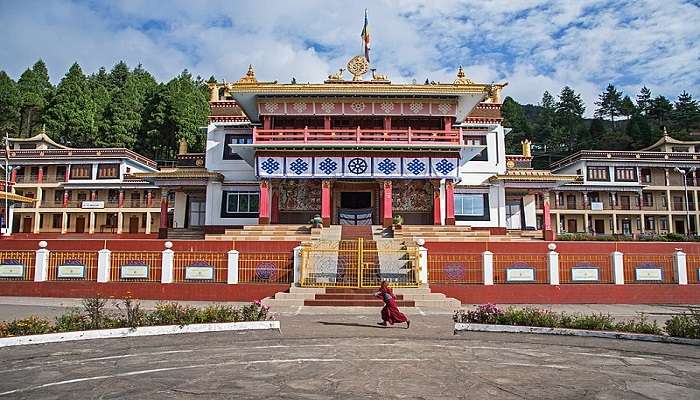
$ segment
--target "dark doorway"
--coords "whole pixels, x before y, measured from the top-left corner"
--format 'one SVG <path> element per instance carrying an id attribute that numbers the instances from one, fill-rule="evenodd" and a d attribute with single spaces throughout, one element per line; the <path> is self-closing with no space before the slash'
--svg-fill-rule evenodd
<path id="1" fill-rule="evenodd" d="M 568 221 L 567 219 L 567 232 L 570 233 L 575 233 L 578 231 L 577 228 L 577 220 L 573 219 L 569 219 Z"/>
<path id="2" fill-rule="evenodd" d="M 604 234 L 605 232 L 605 221 L 603 220 L 594 220 L 594 232 L 597 234 Z"/>
<path id="3" fill-rule="evenodd" d="M 129 221 L 129 233 L 139 233 L 139 229 L 140 221 L 138 216 L 132 216 Z"/>
<path id="4" fill-rule="evenodd" d="M 23 233 L 29 233 L 33 231 L 32 217 L 24 217 L 22 221 L 23 221 L 22 230 Z"/>
<path id="5" fill-rule="evenodd" d="M 675 222 L 674 220 L 675 231 L 676 233 L 681 234 L 686 234 L 685 223 L 685 221 L 681 220 L 676 220 Z"/>
<path id="6" fill-rule="evenodd" d="M 367 209 L 372 207 L 371 200 L 371 192 L 341 192 L 341 205 L 340 205 L 342 209 Z"/>
<path id="7" fill-rule="evenodd" d="M 84 233 L 85 231 L 85 217 L 83 216 L 77 216 L 76 219 L 76 233 Z"/>

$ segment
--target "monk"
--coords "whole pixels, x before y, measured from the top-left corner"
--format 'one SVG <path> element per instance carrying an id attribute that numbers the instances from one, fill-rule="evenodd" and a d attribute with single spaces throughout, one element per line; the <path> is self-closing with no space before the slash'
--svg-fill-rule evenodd
<path id="1" fill-rule="evenodd" d="M 378 292 L 375 293 L 375 296 L 381 298 L 384 302 L 384 306 L 381 311 L 381 314 L 383 322 L 377 324 L 387 327 L 387 323 L 391 325 L 395 323 L 407 323 L 406 329 L 410 328 L 410 321 L 398 308 L 396 301 L 396 296 L 394 295 L 392 290 L 388 285 L 388 281 L 382 281 Z"/>

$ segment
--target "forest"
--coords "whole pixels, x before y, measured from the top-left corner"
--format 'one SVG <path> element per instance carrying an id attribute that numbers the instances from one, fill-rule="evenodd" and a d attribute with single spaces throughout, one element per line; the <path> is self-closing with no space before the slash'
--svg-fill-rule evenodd
<path id="1" fill-rule="evenodd" d="M 174 159 L 179 140 L 187 140 L 191 151 L 202 151 L 206 138 L 202 127 L 206 126 L 209 112 L 209 90 L 204 80 L 200 76 L 194 77 L 186 70 L 166 83 L 160 83 L 141 65 L 131 68 L 123 61 L 116 63 L 109 71 L 104 67 L 87 76 L 75 62 L 56 86 L 51 84 L 46 64 L 39 60 L 15 81 L 5 71 L 0 71 L 0 133 L 8 132 L 10 136 L 29 137 L 45 128 L 48 135 L 58 142 L 73 147 L 125 147 L 156 160 Z M 520 142 L 526 138 L 532 141 L 536 167 L 546 168 L 551 162 L 581 149 L 633 150 L 648 146 L 660 138 L 665 128 L 676 139 L 693 139 L 691 133 L 700 131 L 700 105 L 685 90 L 674 100 L 652 93 L 646 86 L 632 98 L 609 83 L 595 102 L 592 119 L 585 118 L 587 106 L 578 93 L 568 86 L 564 87 L 556 97 L 545 90 L 538 105 L 522 105 L 510 97 L 505 98 L 502 110 L 505 126 L 513 130 L 506 137 L 508 154 L 520 153 Z"/>

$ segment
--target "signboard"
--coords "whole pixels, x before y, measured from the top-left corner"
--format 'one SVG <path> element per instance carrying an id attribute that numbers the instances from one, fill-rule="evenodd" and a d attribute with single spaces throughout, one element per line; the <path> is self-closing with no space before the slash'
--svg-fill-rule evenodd
<path id="1" fill-rule="evenodd" d="M 573 267 L 571 270 L 571 281 L 599 281 L 599 269 L 592 267 Z"/>
<path id="2" fill-rule="evenodd" d="M 528 268 L 519 267 L 515 268 L 508 268 L 506 271 L 506 282 L 531 282 L 535 280 L 535 270 L 532 268 Z"/>
<path id="3" fill-rule="evenodd" d="M 120 279 L 148 279 L 148 272 L 149 268 L 148 265 L 142 264 L 129 264 L 125 265 L 120 265 Z"/>
<path id="4" fill-rule="evenodd" d="M 590 204 L 591 206 L 591 210 L 594 211 L 602 211 L 604 207 L 602 202 L 591 202 Z"/>
<path id="5" fill-rule="evenodd" d="M 22 278 L 24 275 L 24 270 L 25 266 L 21 264 L 0 264 L 0 278 Z"/>
<path id="6" fill-rule="evenodd" d="M 84 209 L 103 209 L 104 207 L 104 201 L 83 201 L 81 207 Z"/>
<path id="7" fill-rule="evenodd" d="M 84 278 L 85 274 L 85 266 L 81 264 L 63 264 L 58 266 L 57 278 L 66 279 Z"/>
<path id="8" fill-rule="evenodd" d="M 647 267 L 643 268 L 635 268 L 635 279 L 638 281 L 662 281 L 663 277 L 662 268 L 650 268 Z"/>
<path id="9" fill-rule="evenodd" d="M 209 266 L 201 266 L 197 265 L 195 266 L 187 266 L 185 269 L 185 279 L 190 280 L 214 280 L 214 271 L 213 267 Z"/>

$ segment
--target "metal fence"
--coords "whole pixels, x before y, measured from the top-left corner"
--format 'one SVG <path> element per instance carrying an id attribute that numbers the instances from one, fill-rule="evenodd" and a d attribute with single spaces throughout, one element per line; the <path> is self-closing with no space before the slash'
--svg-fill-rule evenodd
<path id="1" fill-rule="evenodd" d="M 561 284 L 576 283 L 614 283 L 611 260 L 610 255 L 600 254 L 559 254 L 559 278 Z"/>
<path id="2" fill-rule="evenodd" d="M 227 283 L 228 258 L 227 253 L 205 252 L 175 252 L 174 256 L 173 281 L 179 283 L 208 282 L 223 283 Z"/>
<path id="3" fill-rule="evenodd" d="M 691 284 L 700 284 L 700 255 L 687 255 L 686 258 L 686 263 L 688 283 Z"/>
<path id="4" fill-rule="evenodd" d="M 546 263 L 546 254 L 494 254 L 494 284 L 513 283 L 549 283 L 549 272 Z"/>
<path id="5" fill-rule="evenodd" d="M 133 282 L 161 282 L 162 258 L 162 252 L 158 251 L 141 251 L 137 252 L 119 251 L 111 251 L 110 270 L 110 281 Z"/>
<path id="6" fill-rule="evenodd" d="M 293 252 L 287 252 L 285 253 L 240 253 L 238 263 L 239 283 L 275 283 L 285 284 L 293 282 Z"/>
<path id="7" fill-rule="evenodd" d="M 0 269 L 1 273 L 0 280 L 19 280 L 30 281 L 34 280 L 35 260 L 36 252 L 32 250 L 30 251 L 0 251 Z"/>
<path id="8" fill-rule="evenodd" d="M 478 284 L 483 283 L 483 275 L 482 256 L 479 254 L 446 254 L 434 253 L 428 252 L 428 278 L 430 283 L 447 284 Z"/>
<path id="9" fill-rule="evenodd" d="M 673 255 L 624 254 L 623 258 L 624 274 L 624 279 L 625 283 L 674 283 L 676 279 L 673 267 Z"/>
<path id="10" fill-rule="evenodd" d="M 95 251 L 51 251 L 49 259 L 49 265 L 48 269 L 47 280 L 51 281 L 64 280 L 81 280 L 96 281 L 97 277 L 97 265 L 98 253 Z"/>

